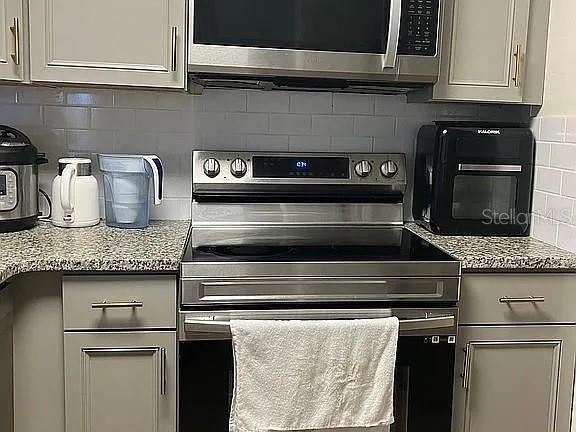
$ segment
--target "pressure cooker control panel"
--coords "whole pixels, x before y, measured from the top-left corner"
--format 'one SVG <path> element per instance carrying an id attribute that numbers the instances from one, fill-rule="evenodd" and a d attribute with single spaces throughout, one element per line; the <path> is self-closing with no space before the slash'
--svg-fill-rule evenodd
<path id="1" fill-rule="evenodd" d="M 17 178 L 15 172 L 11 170 L 5 169 L 0 169 L 0 211 L 11 211 L 15 209 L 17 205 L 18 198 L 17 189 Z"/>

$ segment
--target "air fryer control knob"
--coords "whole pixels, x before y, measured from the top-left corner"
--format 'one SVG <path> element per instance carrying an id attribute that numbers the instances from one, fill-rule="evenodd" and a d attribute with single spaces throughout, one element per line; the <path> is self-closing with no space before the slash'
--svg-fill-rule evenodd
<path id="1" fill-rule="evenodd" d="M 240 178 L 244 176 L 246 174 L 247 170 L 247 165 L 245 161 L 239 158 L 238 158 L 234 160 L 233 160 L 230 166 L 230 170 L 232 175 L 235 177 Z"/>
<path id="2" fill-rule="evenodd" d="M 372 171 L 372 167 L 370 163 L 370 162 L 363 160 L 358 162 L 355 166 L 355 173 L 360 177 L 366 177 L 370 175 Z"/>
<path id="3" fill-rule="evenodd" d="M 398 166 L 394 161 L 390 160 L 388 160 L 381 164 L 380 170 L 382 175 L 383 176 L 387 178 L 391 178 L 395 176 L 398 172 Z"/>
<path id="4" fill-rule="evenodd" d="M 204 172 L 208 177 L 213 178 L 217 176 L 220 172 L 220 164 L 217 160 L 213 158 L 209 158 L 204 162 L 203 167 Z"/>

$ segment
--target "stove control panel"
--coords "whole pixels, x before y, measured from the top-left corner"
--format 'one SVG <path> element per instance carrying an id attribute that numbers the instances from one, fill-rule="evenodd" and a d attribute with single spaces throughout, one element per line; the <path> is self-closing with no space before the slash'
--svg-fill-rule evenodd
<path id="1" fill-rule="evenodd" d="M 319 184 L 393 184 L 397 185 L 406 183 L 406 166 L 405 155 L 400 153 L 382 154 L 303 153 L 225 152 L 195 151 L 193 164 L 194 172 L 194 183 L 225 184 L 243 183 L 252 184 L 300 184 L 304 183 Z"/>
<path id="2" fill-rule="evenodd" d="M 11 211 L 15 209 L 17 205 L 18 198 L 17 187 L 17 180 L 15 172 L 11 170 L 7 169 L 0 169 L 0 211 Z"/>

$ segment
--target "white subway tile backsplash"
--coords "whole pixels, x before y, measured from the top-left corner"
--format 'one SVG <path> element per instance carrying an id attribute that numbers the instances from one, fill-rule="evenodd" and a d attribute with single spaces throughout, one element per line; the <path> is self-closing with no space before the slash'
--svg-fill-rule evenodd
<path id="1" fill-rule="evenodd" d="M 112 152 L 114 147 L 114 142 L 113 131 L 109 130 L 93 130 L 67 130 L 66 138 L 67 140 L 68 149 L 72 151 L 90 151 L 103 153 L 108 152 Z"/>
<path id="2" fill-rule="evenodd" d="M 302 92 L 300 93 L 294 93 L 290 94 L 290 112 L 295 113 L 308 113 L 312 114 L 325 113 L 331 113 L 333 108 L 333 98 L 332 93 L 306 93 Z"/>
<path id="3" fill-rule="evenodd" d="M 155 153 L 157 149 L 157 135 L 150 132 L 145 133 L 141 132 L 125 131 L 114 131 L 114 152 L 123 153 L 143 154 L 150 153 Z"/>
<path id="4" fill-rule="evenodd" d="M 576 145 L 566 144 L 551 143 L 550 165 L 551 167 L 560 168 L 568 170 L 572 170 L 576 169 Z"/>
<path id="5" fill-rule="evenodd" d="M 44 106 L 44 121 L 45 125 L 55 128 L 71 128 L 86 129 L 90 128 L 90 109 L 81 107 L 59 106 Z"/>
<path id="6" fill-rule="evenodd" d="M 112 107 L 113 105 L 113 95 L 112 91 L 100 90 L 102 91 L 94 90 L 87 91 L 79 90 L 67 90 L 65 96 L 67 105 L 89 106 Z"/>
<path id="7" fill-rule="evenodd" d="M 393 137 L 395 133 L 395 129 L 396 119 L 393 117 L 371 116 L 357 116 L 355 119 L 355 135 L 366 137 Z"/>
<path id="8" fill-rule="evenodd" d="M 222 112 L 235 111 L 246 112 L 247 99 L 246 92 L 238 92 L 226 90 L 218 90 L 210 89 L 205 91 L 202 100 L 203 107 L 205 111 L 218 111 Z"/>
<path id="9" fill-rule="evenodd" d="M 533 213 L 537 215 L 544 216 L 546 215 L 546 210 L 547 194 L 543 192 L 538 191 L 534 191 L 533 200 Z"/>
<path id="10" fill-rule="evenodd" d="M 112 130 L 119 129 L 130 130 L 135 128 L 135 111 L 130 109 L 97 108 L 93 108 L 91 111 L 91 124 L 93 129 L 105 129 Z"/>
<path id="11" fill-rule="evenodd" d="M 331 144 L 331 150 L 337 152 L 352 152 L 367 153 L 371 153 L 373 148 L 373 138 L 359 137 L 343 137 L 333 137 Z"/>
<path id="12" fill-rule="evenodd" d="M 272 134 L 291 135 L 310 135 L 312 128 L 312 120 L 309 115 L 289 114 L 270 114 L 270 131 Z"/>
<path id="13" fill-rule="evenodd" d="M 57 159 L 68 154 L 79 154 L 94 158 L 98 152 L 140 153 L 156 153 L 163 159 L 166 173 L 165 203 L 152 209 L 153 218 L 186 218 L 190 216 L 191 173 L 191 153 L 193 149 L 218 150 L 269 150 L 303 152 L 311 151 L 398 152 L 407 154 L 410 190 L 415 139 L 419 127 L 435 119 L 444 118 L 450 119 L 471 117 L 499 119 L 504 115 L 516 121 L 529 121 L 525 108 L 452 104 L 434 104 L 406 103 L 406 96 L 390 96 L 330 93 L 207 89 L 200 97 L 183 93 L 129 89 L 63 89 L 14 86 L 0 88 L 0 121 L 21 128 L 50 159 L 50 165 L 41 167 L 41 181 L 48 184 L 54 175 Z M 559 168 L 544 172 L 539 199 L 545 212 L 547 193 L 560 194 L 559 179 L 564 170 Z M 539 151 L 538 162 L 550 164 L 551 143 L 544 143 Z M 405 198 L 410 201 L 409 189 Z"/>
<path id="14" fill-rule="evenodd" d="M 322 136 L 336 136 L 349 137 L 354 135 L 354 117 L 350 116 L 328 115 L 314 115 L 312 118 L 312 134 Z"/>
<path id="15" fill-rule="evenodd" d="M 42 115 L 42 107 L 38 105 L 20 105 L 6 104 L 4 105 L 0 105 L 0 115 L 1 123 L 7 125 L 18 127 L 19 126 L 42 126 L 43 122 Z"/>
<path id="16" fill-rule="evenodd" d="M 535 161 L 537 166 L 550 167 L 551 149 L 551 143 L 544 142 L 540 141 L 537 141 L 536 144 Z"/>
<path id="17" fill-rule="evenodd" d="M 232 113 L 226 113 L 225 129 L 230 133 L 245 134 L 251 134 L 268 133 L 269 123 L 269 115 L 262 113 Z"/>
<path id="18" fill-rule="evenodd" d="M 114 107 L 121 108 L 137 108 L 152 109 L 157 106 L 158 96 L 159 92 L 145 91 L 124 90 L 114 91 Z"/>
<path id="19" fill-rule="evenodd" d="M 535 171 L 535 190 L 541 191 L 555 193 L 559 194 L 561 190 L 561 186 L 562 172 L 559 170 L 540 167 L 537 167 Z"/>
<path id="20" fill-rule="evenodd" d="M 559 224 L 558 227 L 557 242 L 557 246 L 571 252 L 576 252 L 576 227 L 572 225 L 563 224 Z"/>
<path id="21" fill-rule="evenodd" d="M 561 195 L 569 197 L 576 198 L 576 172 L 564 172 L 562 176 L 562 180 Z"/>
<path id="22" fill-rule="evenodd" d="M 536 238 L 547 243 L 556 244 L 557 237 L 558 231 L 558 223 L 550 219 L 544 217 L 533 215 L 531 231 L 531 235 Z"/>
<path id="23" fill-rule="evenodd" d="M 247 140 L 246 145 L 247 149 L 253 151 L 289 151 L 289 136 L 271 135 L 247 135 L 246 140 Z"/>
<path id="24" fill-rule="evenodd" d="M 288 92 L 272 91 L 247 91 L 247 111 L 250 112 L 277 113 L 287 113 L 290 109 L 290 98 Z"/>
<path id="25" fill-rule="evenodd" d="M 556 221 L 570 223 L 572 219 L 574 200 L 563 196 L 549 194 L 547 197 L 546 211 L 545 216 Z"/>
<path id="26" fill-rule="evenodd" d="M 333 112 L 337 114 L 368 114 L 366 115 L 374 114 L 375 110 L 375 97 L 370 95 L 344 94 L 336 93 L 333 97 Z"/>
<path id="27" fill-rule="evenodd" d="M 540 119 L 540 140 L 545 141 L 560 142 L 564 142 L 565 134 L 566 120 L 565 118 L 551 117 L 544 117 Z"/>
<path id="28" fill-rule="evenodd" d="M 295 152 L 325 152 L 330 151 L 330 137 L 322 136 L 289 136 L 289 150 Z"/>
<path id="29" fill-rule="evenodd" d="M 569 117 L 566 121 L 566 125 L 565 142 L 570 143 L 576 143 L 576 117 Z"/>
<path id="30" fill-rule="evenodd" d="M 18 104 L 34 104 L 57 105 L 65 104 L 65 98 L 63 90 L 57 89 L 37 87 L 18 87 L 17 90 L 16 96 Z"/>

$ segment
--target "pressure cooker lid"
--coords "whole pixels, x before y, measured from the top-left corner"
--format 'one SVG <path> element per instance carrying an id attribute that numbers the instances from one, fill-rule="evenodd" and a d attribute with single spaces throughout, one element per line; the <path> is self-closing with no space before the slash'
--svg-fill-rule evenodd
<path id="1" fill-rule="evenodd" d="M 0 165 L 30 165 L 46 163 L 45 155 L 38 152 L 36 147 L 32 145 L 30 139 L 23 133 L 11 127 L 0 125 Z"/>

